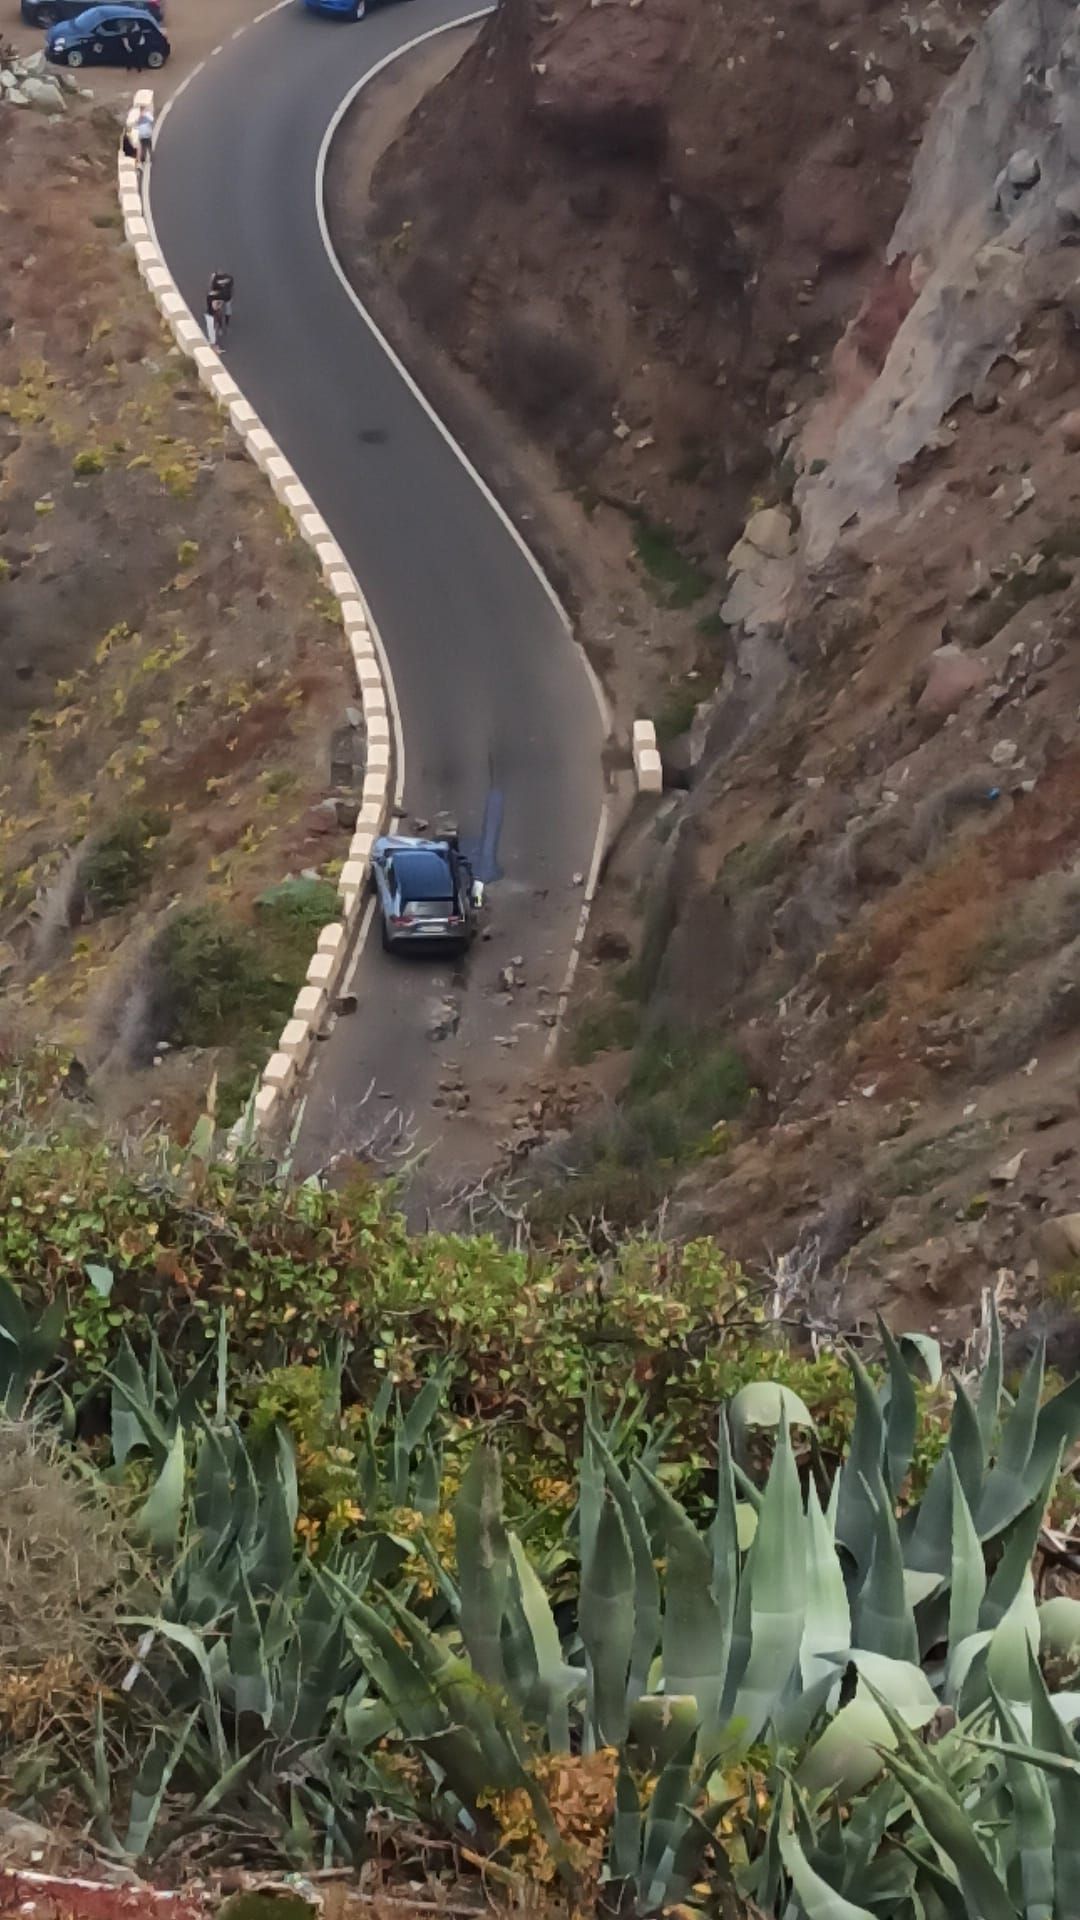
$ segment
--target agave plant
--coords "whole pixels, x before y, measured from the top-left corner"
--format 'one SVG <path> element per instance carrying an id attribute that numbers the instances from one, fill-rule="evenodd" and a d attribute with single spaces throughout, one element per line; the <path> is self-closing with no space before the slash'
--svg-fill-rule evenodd
<path id="1" fill-rule="evenodd" d="M 571 1536 L 578 1578 L 554 1597 L 505 1514 L 499 1453 L 488 1441 L 475 1447 L 455 1504 L 456 1564 L 426 1550 L 439 1604 L 417 1608 L 407 1587 L 390 1587 L 401 1543 L 378 1532 L 314 1565 L 297 1549 L 297 1480 L 288 1434 L 272 1431 L 253 1451 L 226 1407 L 224 1342 L 180 1392 L 156 1349 L 143 1367 L 124 1351 L 114 1372 L 114 1447 L 147 1450 L 157 1473 L 138 1522 L 168 1568 L 159 1609 L 135 1622 L 144 1637 L 125 1699 L 149 1734 L 123 1845 L 130 1851 L 162 1844 L 174 1830 L 173 1803 L 189 1807 L 180 1824 L 216 1813 L 292 1858 L 357 1856 L 368 1804 L 409 1808 L 484 1847 L 499 1847 L 501 1797 L 522 1801 L 568 1883 L 576 1866 L 544 1781 L 551 1756 L 614 1755 L 615 1793 L 605 1872 L 634 1911 L 654 1913 L 721 1866 L 715 1836 L 732 1811 L 731 1775 L 750 1760 L 767 1774 L 766 1806 L 742 1809 L 740 1884 L 764 1912 L 844 1920 L 861 1913 L 931 1916 L 1006 1911 L 986 1904 L 987 1874 L 1026 1920 L 1067 1911 L 1075 1885 L 1067 1816 L 1080 1779 L 1070 1696 L 1050 1697 L 1033 1658 L 1042 1642 L 1064 1662 L 1080 1640 L 1080 1608 L 1054 1601 L 1037 1613 L 1029 1565 L 1063 1451 L 1080 1429 L 1080 1390 L 1072 1386 L 1042 1405 L 1043 1355 L 1033 1357 L 1014 1401 L 1002 1394 L 1000 1333 L 995 1325 L 978 1404 L 957 1386 L 948 1441 L 919 1502 L 902 1505 L 917 1429 L 915 1353 L 882 1331 L 886 1379 L 879 1389 L 852 1355 L 856 1413 L 849 1448 L 831 1484 L 815 1445 L 810 1411 L 786 1389 L 758 1384 L 739 1393 L 718 1420 L 715 1497 L 693 1512 L 668 1489 L 654 1443 L 636 1452 L 636 1420 L 587 1421 Z M 448 1383 L 435 1377 L 407 1409 L 385 1383 L 364 1433 L 357 1488 L 368 1511 L 407 1504 L 433 1512 L 439 1495 L 438 1411 Z M 103 1759 L 85 1785 L 104 1835 L 116 1840 Z M 755 1430 L 772 1438 L 768 1472 L 753 1478 Z M 425 1783 L 394 1769 L 394 1753 L 413 1756 Z M 929 1747 L 946 1708 L 957 1723 Z"/>

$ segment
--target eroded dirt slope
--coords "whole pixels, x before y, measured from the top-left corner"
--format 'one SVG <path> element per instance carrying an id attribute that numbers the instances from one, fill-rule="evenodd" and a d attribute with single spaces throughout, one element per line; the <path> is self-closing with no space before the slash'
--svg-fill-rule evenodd
<path id="1" fill-rule="evenodd" d="M 308 556 L 162 332 L 124 245 L 115 198 L 115 124 L 107 112 L 71 106 L 62 120 L 6 109 L 0 115 L 0 988 L 0 1037 L 23 1043 L 34 1035 L 74 1049 L 102 1111 L 130 1116 L 151 1099 L 179 1124 L 193 1114 L 213 1067 L 243 1079 L 295 987 L 286 977 L 312 936 L 290 924 L 271 967 L 245 975 L 257 899 L 287 875 L 333 871 L 349 833 L 315 805 L 330 792 L 334 740 L 349 732 L 342 635 Z M 186 946 L 169 931 L 195 908 L 204 915 Z M 181 986 L 188 999 L 181 1014 L 169 997 Z"/>

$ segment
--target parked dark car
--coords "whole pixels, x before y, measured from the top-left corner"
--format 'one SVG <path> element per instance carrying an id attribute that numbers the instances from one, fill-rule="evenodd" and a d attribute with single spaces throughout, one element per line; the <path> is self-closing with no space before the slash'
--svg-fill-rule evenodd
<path id="1" fill-rule="evenodd" d="M 388 950 L 422 945 L 463 950 L 469 945 L 476 931 L 476 914 L 483 900 L 483 887 L 474 879 L 471 867 L 453 837 L 435 840 L 386 835 L 375 842 L 372 855 L 372 885 L 380 910 L 383 946 Z"/>
<path id="2" fill-rule="evenodd" d="M 85 0 L 21 0 L 21 17 L 27 25 L 45 29 L 61 21 L 70 21 L 86 10 Z M 160 22 L 164 17 L 164 0 L 140 0 L 141 7 Z"/>
<path id="3" fill-rule="evenodd" d="M 96 6 L 82 11 L 69 21 L 59 21 L 47 31 L 45 43 L 46 58 L 52 63 L 74 68 L 92 64 L 140 66 L 157 69 L 164 65 L 171 51 L 170 43 L 154 16 L 145 7 L 121 6 Z"/>

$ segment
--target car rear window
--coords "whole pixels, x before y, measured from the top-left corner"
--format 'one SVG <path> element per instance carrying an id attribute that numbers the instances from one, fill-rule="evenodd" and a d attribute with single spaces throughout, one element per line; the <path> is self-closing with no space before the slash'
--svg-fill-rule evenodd
<path id="1" fill-rule="evenodd" d="M 447 905 L 453 893 L 452 879 L 446 861 L 437 854 L 417 851 L 395 855 L 395 869 L 403 897 L 415 904 L 425 901 L 436 901 Z"/>
<path id="2" fill-rule="evenodd" d="M 403 910 L 405 915 L 414 919 L 428 920 L 452 917 L 455 910 L 453 901 L 449 899 L 413 899 L 406 902 Z"/>

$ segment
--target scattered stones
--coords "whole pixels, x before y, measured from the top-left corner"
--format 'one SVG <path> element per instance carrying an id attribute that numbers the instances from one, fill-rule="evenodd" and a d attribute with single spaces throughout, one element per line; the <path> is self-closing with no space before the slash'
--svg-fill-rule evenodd
<path id="1" fill-rule="evenodd" d="M 456 1033 L 460 1020 L 460 1006 L 454 1001 L 448 998 L 435 1004 L 430 1017 L 427 1030 L 429 1038 L 436 1042 L 451 1037 Z"/>
<path id="2" fill-rule="evenodd" d="M 352 831 L 356 826 L 359 814 L 359 800 L 352 798 L 336 796 L 333 801 L 337 825 L 341 828 Z"/>
<path id="3" fill-rule="evenodd" d="M 1006 214 L 1012 214 L 1023 198 L 1041 180 L 1041 165 L 1037 157 L 1027 149 L 1017 149 L 998 175 L 994 185 L 993 210 Z"/>
<path id="4" fill-rule="evenodd" d="M 499 970 L 496 983 L 498 991 L 509 994 L 522 984 L 517 964 L 513 961 Z"/>
<path id="5" fill-rule="evenodd" d="M 994 744 L 991 750 L 990 757 L 992 763 L 996 766 L 1007 766 L 1015 764 L 1018 757 L 1019 750 L 1016 742 L 1010 739 L 1004 738 Z"/>
<path id="6" fill-rule="evenodd" d="M 1021 481 L 1017 496 L 1015 500 L 1006 512 L 1005 518 L 1009 520 L 1014 519 L 1027 508 L 1036 497 L 1036 489 L 1029 478 L 1024 477 Z"/>
<path id="7" fill-rule="evenodd" d="M 991 1172 L 990 1178 L 993 1185 L 998 1186 L 1009 1186 L 1015 1181 L 1019 1174 L 1026 1155 L 1026 1149 L 1021 1149 L 1017 1154 Z"/>

